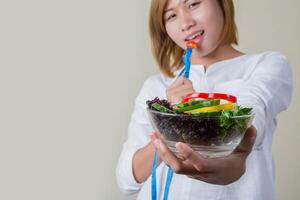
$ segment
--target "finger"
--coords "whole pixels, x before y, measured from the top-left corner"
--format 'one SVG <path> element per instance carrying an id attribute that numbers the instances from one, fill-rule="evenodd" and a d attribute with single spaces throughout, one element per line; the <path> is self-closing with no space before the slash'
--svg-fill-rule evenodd
<path id="1" fill-rule="evenodd" d="M 188 79 L 183 76 L 181 76 L 175 80 L 171 85 L 169 88 L 169 89 L 177 87 L 183 85 L 192 85 L 192 82 Z"/>
<path id="2" fill-rule="evenodd" d="M 187 78 L 183 77 L 185 78 L 183 79 L 184 85 L 189 85 L 193 86 L 193 84 L 191 80 Z"/>
<path id="3" fill-rule="evenodd" d="M 175 172 L 178 174 L 191 175 L 193 175 L 198 174 L 199 172 L 190 162 L 186 161 L 181 161 L 181 168 Z"/>
<path id="4" fill-rule="evenodd" d="M 252 127 L 248 128 L 241 142 L 238 146 L 233 153 L 243 153 L 248 155 L 250 153 L 255 142 L 256 137 L 257 133 L 255 127 L 251 126 Z"/>
<path id="5" fill-rule="evenodd" d="M 195 91 L 191 88 L 183 90 L 177 92 L 176 95 L 175 97 L 175 95 L 170 97 L 169 98 L 172 105 L 176 104 L 181 103 L 183 98 L 188 94 L 192 93 Z"/>
<path id="6" fill-rule="evenodd" d="M 157 133 L 155 132 L 151 132 L 150 134 L 150 138 L 152 142 L 156 139 L 158 138 Z"/>
<path id="7" fill-rule="evenodd" d="M 163 143 L 162 145 L 164 145 L 163 149 L 160 149 L 160 147 L 156 148 L 157 149 L 158 157 L 160 160 L 164 160 L 165 163 L 172 168 L 174 172 L 178 174 L 193 175 L 198 174 L 198 172 L 194 167 L 192 164 L 183 161 L 172 153 Z M 174 162 L 169 160 L 168 156 L 165 156 L 164 149 L 165 147 L 168 155 L 169 154 L 174 155 L 174 159 L 176 163 L 177 164 L 173 164 Z M 157 141 L 153 142 L 153 143 L 155 147 L 156 146 L 160 145 L 160 144 L 161 143 L 157 144 Z M 177 163 L 178 162 L 180 163 Z"/>
<path id="8" fill-rule="evenodd" d="M 177 94 L 175 93 L 180 93 L 181 92 L 182 94 L 182 91 L 188 91 L 188 93 L 190 93 L 194 91 L 194 89 L 192 85 L 183 85 L 179 86 L 175 88 L 174 87 L 171 91 L 171 93 Z"/>
<path id="9" fill-rule="evenodd" d="M 177 93 L 175 94 L 180 98 L 180 102 L 182 101 L 182 97 L 183 98 L 188 94 L 195 92 L 196 91 L 192 88 L 186 88 L 184 89 L 183 87 L 182 89 L 178 89 Z"/>
<path id="10" fill-rule="evenodd" d="M 184 76 L 182 76 L 182 79 L 183 85 L 188 85 L 192 86 L 192 81 Z"/>
<path id="11" fill-rule="evenodd" d="M 207 183 L 213 183 L 213 176 L 215 176 L 211 173 L 198 173 L 200 174 L 189 175 L 187 176 L 193 179 L 199 180 Z"/>
<path id="12" fill-rule="evenodd" d="M 185 160 L 185 162 L 189 162 L 190 163 L 200 172 L 205 172 L 205 170 L 207 170 L 205 166 L 205 158 L 203 157 L 198 153 L 193 150 L 187 145 L 183 143 L 180 142 L 175 144 L 176 148 L 180 153 L 181 155 Z"/>
<path id="13" fill-rule="evenodd" d="M 156 148 L 158 154 L 161 159 L 169 166 L 170 166 L 175 173 L 182 173 L 182 165 L 180 161 L 159 139 L 156 139 L 154 142 L 154 144 Z"/>
<path id="14" fill-rule="evenodd" d="M 200 173 L 204 175 L 208 173 L 209 174 L 218 174 L 221 172 L 227 171 L 229 167 L 231 170 L 234 166 L 235 167 L 239 168 L 239 163 L 245 159 L 239 159 L 236 155 L 232 154 L 228 156 L 215 158 L 210 158 L 202 156 L 201 153 L 196 152 L 187 145 L 180 142 L 176 144 L 176 147 L 180 153 L 181 153 L 185 160 L 185 162 L 188 162 L 194 166 L 199 172 Z"/>
<path id="15" fill-rule="evenodd" d="M 169 89 L 170 89 L 180 86 L 184 84 L 184 78 L 185 77 L 181 76 L 175 80 L 169 87 Z"/>
<path id="16" fill-rule="evenodd" d="M 192 86 L 188 85 L 182 85 L 171 89 L 166 92 L 167 96 L 167 99 L 174 104 L 179 103 L 181 102 L 182 98 L 186 96 L 188 94 L 195 92 L 194 88 Z"/>

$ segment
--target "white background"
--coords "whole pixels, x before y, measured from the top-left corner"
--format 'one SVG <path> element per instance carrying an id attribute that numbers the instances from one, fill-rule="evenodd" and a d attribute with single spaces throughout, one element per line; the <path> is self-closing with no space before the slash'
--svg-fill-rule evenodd
<path id="1" fill-rule="evenodd" d="M 158 72 L 150 52 L 147 28 L 148 1 L 135 0 L 115 1 L 72 0 L 32 1 L 11 0 L 13 1 L 1 1 L 0 8 L 0 200 L 7 200 L 113 200 L 134 199 L 134 197 L 122 197 L 117 189 L 114 172 L 122 144 L 126 138 L 126 131 L 133 106 L 133 102 L 146 77 Z M 279 199 L 300 199 L 299 182 L 300 177 L 299 150 L 300 133 L 296 125 L 300 123 L 299 117 L 300 109 L 300 84 L 299 80 L 300 52 L 300 2 L 296 0 L 254 0 L 248 1 L 236 0 L 237 20 L 240 36 L 240 51 L 251 53 L 274 50 L 284 53 L 288 58 L 293 69 L 294 81 L 294 98 L 289 110 L 281 114 L 275 136 L 273 149 L 276 166 L 276 185 Z"/>

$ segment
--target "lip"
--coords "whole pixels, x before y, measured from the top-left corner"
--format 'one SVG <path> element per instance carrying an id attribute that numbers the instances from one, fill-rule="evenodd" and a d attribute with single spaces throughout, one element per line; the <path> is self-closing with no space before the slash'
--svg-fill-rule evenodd
<path id="1" fill-rule="evenodd" d="M 194 35 L 199 32 L 203 32 L 202 31 L 204 32 L 200 35 L 203 36 L 205 32 L 204 29 L 202 29 L 197 31 L 196 31 L 186 36 L 184 40 L 186 42 L 191 40 L 187 39 L 191 37 Z M 192 40 L 193 40 L 193 39 L 192 38 Z"/>
<path id="2" fill-rule="evenodd" d="M 192 40 L 193 41 L 198 45 L 199 45 L 200 41 L 201 43 L 204 37 L 204 34 L 201 35 Z"/>

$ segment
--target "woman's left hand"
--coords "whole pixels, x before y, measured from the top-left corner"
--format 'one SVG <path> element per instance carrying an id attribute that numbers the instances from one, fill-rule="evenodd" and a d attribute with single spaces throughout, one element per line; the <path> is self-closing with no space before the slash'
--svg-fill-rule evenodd
<path id="1" fill-rule="evenodd" d="M 156 149 L 159 158 L 163 160 L 167 165 L 171 167 L 174 173 L 187 175 L 192 178 L 203 181 L 208 183 L 222 185 L 226 185 L 232 183 L 240 178 L 244 173 L 246 169 L 246 159 L 251 151 L 255 141 L 256 135 L 256 129 L 252 126 L 247 130 L 243 139 L 239 145 L 229 156 L 218 158 L 206 158 L 202 156 L 198 153 L 194 151 L 187 145 L 183 143 L 177 143 L 176 147 L 180 154 L 182 158 L 177 158 L 165 145 L 157 136 L 155 133 L 151 135 L 151 139 Z"/>

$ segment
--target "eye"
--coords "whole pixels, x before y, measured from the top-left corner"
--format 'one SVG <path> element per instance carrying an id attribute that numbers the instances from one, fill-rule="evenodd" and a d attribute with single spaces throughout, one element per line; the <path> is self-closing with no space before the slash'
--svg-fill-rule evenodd
<path id="1" fill-rule="evenodd" d="M 176 14 L 171 14 L 171 15 L 167 17 L 166 21 L 168 21 L 175 18 L 176 16 Z"/>
<path id="2" fill-rule="evenodd" d="M 191 3 L 189 6 L 189 8 L 192 8 L 190 9 L 198 7 L 198 5 L 202 2 L 193 2 L 195 3 Z"/>

